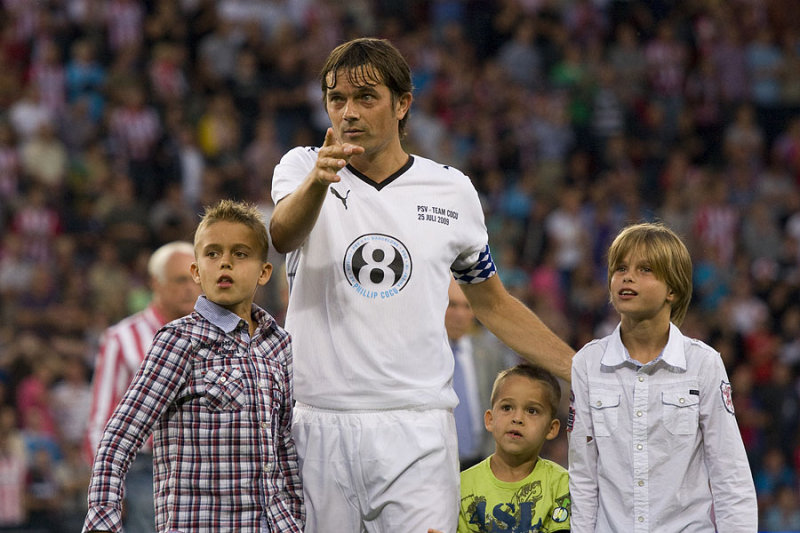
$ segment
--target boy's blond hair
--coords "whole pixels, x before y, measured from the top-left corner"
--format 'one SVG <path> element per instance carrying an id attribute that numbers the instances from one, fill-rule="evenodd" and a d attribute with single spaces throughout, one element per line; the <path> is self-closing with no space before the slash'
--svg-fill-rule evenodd
<path id="1" fill-rule="evenodd" d="M 692 261 L 687 248 L 678 235 L 661 223 L 640 223 L 625 227 L 612 242 L 608 252 L 608 278 L 609 290 L 613 273 L 624 259 L 632 252 L 640 253 L 649 264 L 657 279 L 664 281 L 675 296 L 671 306 L 670 319 L 676 326 L 680 326 L 687 312 L 692 293 Z"/>
<path id="2" fill-rule="evenodd" d="M 242 224 L 248 227 L 254 232 L 261 256 L 262 261 L 266 262 L 269 250 L 269 239 L 263 215 L 254 204 L 224 199 L 212 206 L 207 206 L 195 232 L 194 244 L 197 245 L 197 236 L 200 231 L 213 224 L 222 221 Z"/>
<path id="3" fill-rule="evenodd" d="M 547 391 L 547 401 L 553 419 L 557 417 L 558 406 L 561 399 L 561 388 L 559 383 L 552 373 L 540 367 L 527 363 L 522 363 L 502 371 L 498 375 L 495 380 L 492 388 L 491 397 L 491 406 L 493 407 L 498 399 L 498 395 L 501 387 L 508 378 L 512 376 L 521 376 L 542 383 L 545 387 Z"/>

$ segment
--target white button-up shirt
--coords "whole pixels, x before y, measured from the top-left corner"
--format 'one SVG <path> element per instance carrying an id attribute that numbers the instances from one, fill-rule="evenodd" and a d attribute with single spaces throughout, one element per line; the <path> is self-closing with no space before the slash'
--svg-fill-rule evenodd
<path id="1" fill-rule="evenodd" d="M 571 530 L 575 533 L 590 532 L 757 532 L 757 506 L 754 484 L 733 409 L 729 381 L 720 354 L 702 342 L 684 336 L 677 327 L 671 324 L 669 339 L 662 355 L 644 366 L 630 358 L 621 340 L 619 325 L 609 337 L 592 341 L 577 353 L 573 361 L 571 406 L 568 424 L 570 489 L 572 500 Z"/>

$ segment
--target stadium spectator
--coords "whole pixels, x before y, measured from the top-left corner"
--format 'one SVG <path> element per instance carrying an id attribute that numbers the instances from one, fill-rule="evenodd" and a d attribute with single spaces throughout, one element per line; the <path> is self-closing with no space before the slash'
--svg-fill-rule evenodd
<path id="1" fill-rule="evenodd" d="M 85 444 L 86 456 L 93 458 L 105 425 L 143 360 L 156 332 L 163 324 L 190 313 L 200 290 L 192 279 L 189 268 L 194 259 L 193 246 L 187 242 L 173 242 L 165 245 L 153 252 L 148 264 L 153 299 L 146 309 L 123 320 L 105 331 L 95 361 L 89 424 Z M 153 505 L 153 461 L 150 445 L 146 444 L 139 452 L 126 478 L 127 493 L 126 530 L 140 532 L 153 531 L 155 520 Z"/>

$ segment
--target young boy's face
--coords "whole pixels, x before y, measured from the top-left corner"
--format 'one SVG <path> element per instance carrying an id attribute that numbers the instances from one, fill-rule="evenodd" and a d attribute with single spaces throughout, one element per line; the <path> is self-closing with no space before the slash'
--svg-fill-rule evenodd
<path id="1" fill-rule="evenodd" d="M 192 278 L 199 284 L 208 299 L 244 318 L 249 319 L 253 297 L 258 285 L 265 285 L 271 276 L 272 265 L 262 260 L 262 252 L 253 231 L 244 224 L 223 221 L 219 221 L 202 228 L 196 236 L 195 243 L 196 260 L 191 266 Z"/>
<path id="2" fill-rule="evenodd" d="M 552 414 L 548 399 L 549 393 L 547 386 L 540 381 L 517 375 L 511 375 L 504 380 L 498 392 L 496 400 L 491 409 L 485 412 L 485 426 L 494 436 L 497 452 L 512 456 L 534 457 L 538 455 L 545 441 L 557 437 L 561 422 Z"/>
<path id="3" fill-rule="evenodd" d="M 665 282 L 657 278 L 650 264 L 641 253 L 634 251 L 625 256 L 613 271 L 609 285 L 611 302 L 615 309 L 625 318 L 641 321 L 665 316 L 668 322 L 671 312 L 671 302 L 676 298 Z"/>

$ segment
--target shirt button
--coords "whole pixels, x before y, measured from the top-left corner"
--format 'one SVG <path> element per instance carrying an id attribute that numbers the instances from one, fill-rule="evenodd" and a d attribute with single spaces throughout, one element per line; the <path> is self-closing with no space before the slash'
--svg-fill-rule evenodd
<path id="1" fill-rule="evenodd" d="M 597 401 L 596 404 L 598 407 L 602 406 L 602 401 Z"/>
<path id="2" fill-rule="evenodd" d="M 684 398 L 680 398 L 679 401 L 679 403 L 683 404 L 684 402 L 685 404 L 685 400 Z"/>
<path id="3" fill-rule="evenodd" d="M 261 422 L 260 426 L 261 426 L 262 429 L 266 429 L 268 425 L 266 422 Z"/>
<path id="4" fill-rule="evenodd" d="M 639 516 L 637 519 L 640 523 L 645 521 L 643 516 Z"/>
<path id="5" fill-rule="evenodd" d="M 645 378 L 643 377 L 645 376 L 639 376 L 638 379 L 639 382 L 643 382 Z"/>
<path id="6" fill-rule="evenodd" d="M 639 480 L 638 482 L 638 486 L 642 487 L 643 485 L 644 487 L 644 482 L 643 480 Z"/>
<path id="7" fill-rule="evenodd" d="M 637 444 L 636 447 L 637 450 L 641 450 L 643 449 L 643 445 L 641 444 Z"/>
<path id="8" fill-rule="evenodd" d="M 219 380 L 219 383 L 223 384 L 228 380 L 224 377 L 221 377 Z"/>
<path id="9" fill-rule="evenodd" d="M 641 417 L 643 415 L 642 411 L 637 411 L 636 414 L 637 417 Z"/>

